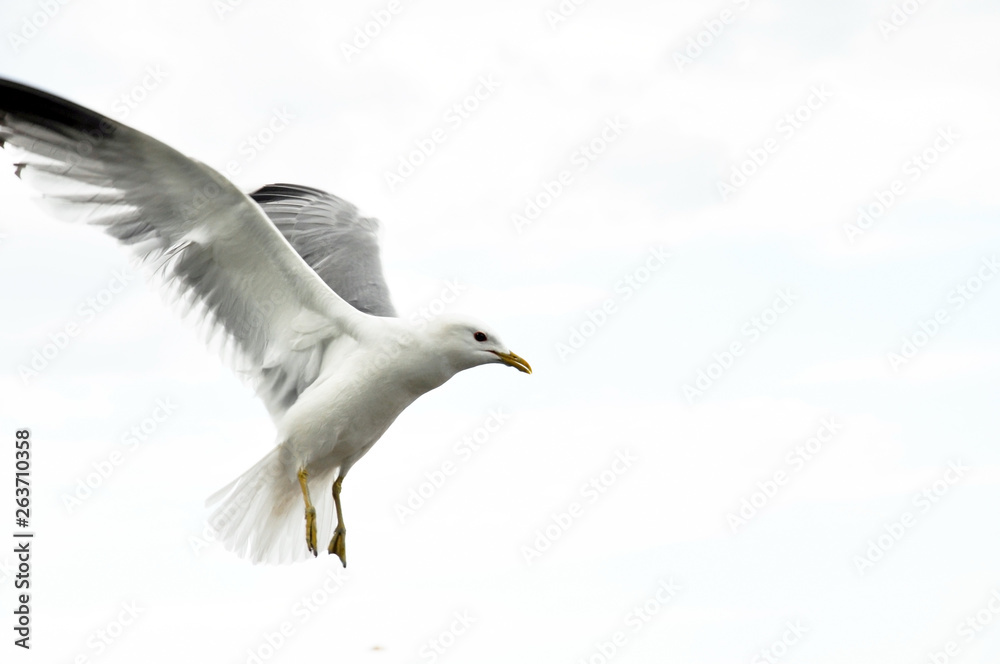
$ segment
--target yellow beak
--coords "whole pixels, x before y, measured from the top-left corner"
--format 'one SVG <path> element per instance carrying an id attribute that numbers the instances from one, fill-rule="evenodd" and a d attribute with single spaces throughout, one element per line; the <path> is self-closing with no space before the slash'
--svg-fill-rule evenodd
<path id="1" fill-rule="evenodd" d="M 504 364 L 511 366 L 527 374 L 531 374 L 532 370 L 528 362 L 519 356 L 512 352 L 506 353 L 502 353 L 495 351 L 490 351 L 499 357 Z"/>

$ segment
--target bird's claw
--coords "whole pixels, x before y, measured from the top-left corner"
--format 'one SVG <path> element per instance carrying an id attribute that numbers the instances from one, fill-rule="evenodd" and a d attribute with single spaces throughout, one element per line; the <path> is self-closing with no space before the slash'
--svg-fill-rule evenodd
<path id="1" fill-rule="evenodd" d="M 306 541 L 309 551 L 313 553 L 314 557 L 318 555 L 316 522 L 316 511 L 314 507 L 310 506 L 305 510 L 306 524 Z"/>
<path id="2" fill-rule="evenodd" d="M 338 526 L 335 530 L 328 547 L 328 553 L 337 555 L 341 561 L 343 566 L 346 568 L 346 529 Z"/>

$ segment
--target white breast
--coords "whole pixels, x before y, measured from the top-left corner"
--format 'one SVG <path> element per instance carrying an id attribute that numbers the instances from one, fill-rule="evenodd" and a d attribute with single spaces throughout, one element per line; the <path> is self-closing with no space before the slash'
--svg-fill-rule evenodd
<path id="1" fill-rule="evenodd" d="M 351 465 L 375 443 L 403 410 L 419 395 L 408 391 L 398 377 L 399 363 L 395 360 L 377 362 L 373 361 L 380 353 L 354 348 L 354 352 L 337 358 L 336 370 L 316 381 L 288 410 L 278 425 L 279 439 L 298 466 L 308 468 L 311 474 L 320 474 L 344 464 Z"/>

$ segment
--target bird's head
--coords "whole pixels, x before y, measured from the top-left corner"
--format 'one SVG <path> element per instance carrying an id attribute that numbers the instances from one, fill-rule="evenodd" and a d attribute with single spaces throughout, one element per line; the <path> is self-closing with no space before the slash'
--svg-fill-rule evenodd
<path id="1" fill-rule="evenodd" d="M 505 364 L 525 373 L 533 373 L 527 361 L 512 352 L 494 331 L 482 323 L 463 318 L 439 317 L 428 324 L 427 328 L 429 340 L 434 344 L 436 352 L 442 356 L 455 372 L 485 364 L 496 363 Z"/>

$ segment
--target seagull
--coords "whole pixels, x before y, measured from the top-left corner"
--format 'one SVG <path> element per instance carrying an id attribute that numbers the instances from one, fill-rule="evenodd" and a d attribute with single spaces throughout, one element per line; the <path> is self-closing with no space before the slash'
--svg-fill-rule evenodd
<path id="1" fill-rule="evenodd" d="M 342 483 L 350 469 L 376 443 L 400 413 L 421 395 L 440 386 L 460 371 L 481 365 L 504 364 L 530 375 L 530 364 L 507 347 L 496 332 L 477 321 L 448 316 L 417 322 L 397 318 L 383 275 L 375 219 L 361 216 L 353 204 L 318 189 L 290 184 L 272 184 L 247 194 L 217 171 L 132 128 L 69 101 L 21 83 L 0 79 L 0 147 L 15 153 L 14 174 L 38 193 L 56 218 L 100 226 L 130 250 L 187 315 L 201 323 L 236 372 L 250 383 L 272 417 L 277 433 L 275 447 L 256 464 L 207 500 L 213 510 L 210 522 L 226 548 L 256 563 L 287 563 L 317 555 L 320 534 L 331 536 L 326 550 L 346 567 L 346 533 L 341 502 Z M 330 497 L 335 510 L 336 526 L 331 528 Z M 301 545 L 302 513 L 306 546 Z"/>

